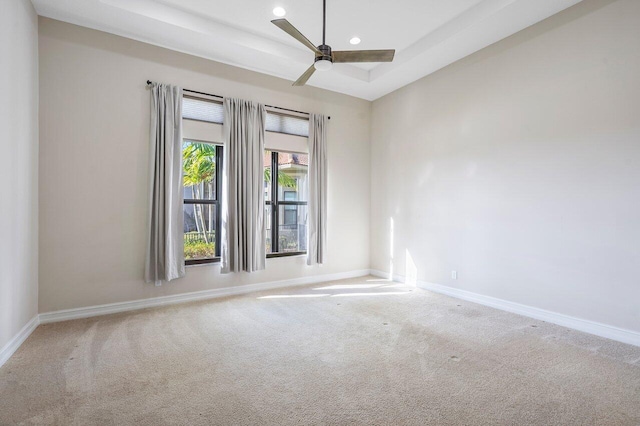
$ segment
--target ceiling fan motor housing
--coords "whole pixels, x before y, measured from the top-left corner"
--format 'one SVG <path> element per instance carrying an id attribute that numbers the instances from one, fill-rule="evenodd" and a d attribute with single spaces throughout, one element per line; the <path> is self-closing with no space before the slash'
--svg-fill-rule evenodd
<path id="1" fill-rule="evenodd" d="M 316 54 L 315 61 L 316 62 L 321 60 L 325 60 L 329 61 L 333 63 L 332 52 L 332 48 L 328 45 L 321 45 L 317 47 L 320 52 L 320 54 Z"/>

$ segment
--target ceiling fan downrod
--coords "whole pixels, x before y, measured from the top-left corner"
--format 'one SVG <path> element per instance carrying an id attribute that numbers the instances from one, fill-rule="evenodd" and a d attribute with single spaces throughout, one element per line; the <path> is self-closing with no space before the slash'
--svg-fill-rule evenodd
<path id="1" fill-rule="evenodd" d="M 325 39 L 326 27 L 326 0 L 323 0 L 323 31 L 322 44 L 325 45 L 326 43 Z"/>
<path id="2" fill-rule="evenodd" d="M 332 68 L 333 60 L 332 54 L 332 50 L 330 46 L 326 44 L 326 0 L 323 0 L 323 25 L 322 44 L 318 48 L 318 52 L 315 57 L 314 63 L 314 67 L 318 70 L 324 71 Z"/>

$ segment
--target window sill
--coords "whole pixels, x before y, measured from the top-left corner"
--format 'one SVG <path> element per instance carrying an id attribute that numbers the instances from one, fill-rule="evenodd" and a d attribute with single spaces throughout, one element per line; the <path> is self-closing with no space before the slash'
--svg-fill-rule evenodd
<path id="1" fill-rule="evenodd" d="M 193 266 L 211 264 L 215 264 L 220 263 L 220 256 L 215 258 L 197 259 L 185 260 L 185 266 Z"/>
<path id="2" fill-rule="evenodd" d="M 307 252 L 305 251 L 301 251 L 303 252 L 289 252 L 273 253 L 269 253 L 266 255 L 267 259 L 274 258 L 286 257 L 301 256 L 305 255 L 306 257 Z"/>
<path id="3" fill-rule="evenodd" d="M 195 266 L 216 265 L 220 263 L 221 260 L 218 256 L 217 258 L 201 259 L 194 259 L 185 261 L 185 266 L 188 267 Z M 306 251 L 301 252 L 292 252 L 274 253 L 270 253 L 266 255 L 266 259 L 289 257 L 304 256 L 308 255 Z"/>

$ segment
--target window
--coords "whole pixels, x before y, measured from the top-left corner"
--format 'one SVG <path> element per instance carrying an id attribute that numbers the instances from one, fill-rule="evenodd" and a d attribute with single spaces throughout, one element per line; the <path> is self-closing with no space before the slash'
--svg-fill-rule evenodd
<path id="1" fill-rule="evenodd" d="M 272 257 L 305 253 L 307 249 L 307 222 L 308 154 L 285 152 L 265 151 L 264 159 L 265 181 L 265 210 L 267 254 Z"/>
<path id="2" fill-rule="evenodd" d="M 224 120 L 224 110 L 222 102 L 216 97 L 185 90 L 182 102 L 183 130 L 184 218 L 184 242 L 185 264 L 190 265 L 220 261 L 220 250 L 221 192 L 223 147 L 221 143 L 223 139 L 222 124 Z M 308 155 L 294 152 L 306 150 L 309 127 L 308 118 L 295 114 L 284 113 L 276 107 L 271 107 L 267 110 L 265 144 L 271 151 L 264 152 L 266 248 L 268 257 L 273 257 L 305 253 L 307 249 L 307 177 Z M 275 178 L 271 181 L 272 171 Z"/>
<path id="3" fill-rule="evenodd" d="M 186 265 L 212 262 L 220 259 L 220 207 L 219 197 L 221 190 L 221 172 L 223 147 L 211 143 L 189 140 L 184 140 L 183 145 L 184 224 L 184 247 L 185 261 Z"/>

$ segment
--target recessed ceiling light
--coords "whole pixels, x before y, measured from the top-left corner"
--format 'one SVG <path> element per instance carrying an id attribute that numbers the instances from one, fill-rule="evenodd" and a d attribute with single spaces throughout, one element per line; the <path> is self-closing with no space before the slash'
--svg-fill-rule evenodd
<path id="1" fill-rule="evenodd" d="M 354 37 L 350 39 L 350 44 L 355 45 L 359 44 L 361 42 L 360 38 L 356 37 Z"/>
<path id="2" fill-rule="evenodd" d="M 277 7 L 273 9 L 273 14 L 278 17 L 284 17 L 286 14 L 286 12 L 284 8 L 280 7 Z"/>

